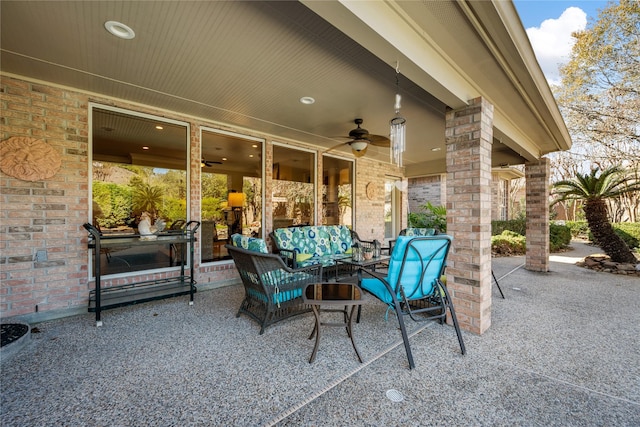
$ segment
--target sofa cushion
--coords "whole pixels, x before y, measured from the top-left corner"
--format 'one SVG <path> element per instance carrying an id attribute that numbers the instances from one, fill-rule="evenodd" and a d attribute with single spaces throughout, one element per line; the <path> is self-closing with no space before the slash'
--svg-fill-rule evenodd
<path id="1" fill-rule="evenodd" d="M 351 230 L 346 226 L 326 226 L 327 231 L 330 237 L 331 249 L 332 253 L 337 254 L 342 254 L 346 253 L 351 250 L 352 243 Z"/>
<path id="2" fill-rule="evenodd" d="M 302 227 L 292 227 L 274 230 L 274 236 L 276 240 L 276 244 L 279 248 L 289 250 L 295 250 L 299 253 L 310 254 L 315 257 L 331 254 L 330 237 L 328 233 L 323 227 L 313 226 L 304 226 Z"/>
<path id="3" fill-rule="evenodd" d="M 264 239 L 245 236 L 236 233 L 231 236 L 231 241 L 232 245 L 237 247 L 262 253 L 269 253 Z"/>

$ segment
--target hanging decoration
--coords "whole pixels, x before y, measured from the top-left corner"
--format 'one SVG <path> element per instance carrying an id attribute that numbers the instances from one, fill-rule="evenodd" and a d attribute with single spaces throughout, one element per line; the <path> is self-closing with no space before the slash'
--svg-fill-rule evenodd
<path id="1" fill-rule="evenodd" d="M 400 167 L 402 167 L 402 158 L 405 150 L 406 138 L 406 119 L 400 115 L 401 101 L 401 96 L 399 92 L 399 61 L 396 67 L 396 86 L 397 92 L 395 96 L 395 103 L 394 107 L 395 111 L 395 117 L 390 122 L 390 161 Z"/>

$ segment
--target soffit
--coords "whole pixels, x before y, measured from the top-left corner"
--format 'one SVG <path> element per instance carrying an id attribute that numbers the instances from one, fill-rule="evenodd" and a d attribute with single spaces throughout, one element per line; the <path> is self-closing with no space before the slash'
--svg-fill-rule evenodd
<path id="1" fill-rule="evenodd" d="M 395 57 L 378 54 L 359 39 L 354 40 L 298 2 L 120 2 L 112 1 L 78 2 L 2 1 L 1 5 L 1 63 L 3 72 L 50 82 L 225 124 L 276 140 L 290 139 L 326 148 L 333 146 L 354 127 L 352 120 L 360 116 L 370 133 L 387 135 L 395 90 L 395 59 L 402 58 L 400 88 L 403 95 L 402 113 L 408 120 L 408 149 L 404 160 L 409 169 L 420 169 L 429 162 L 444 163 L 444 114 L 447 104 L 455 104 L 474 93 L 454 94 L 419 67 L 408 64 L 405 71 L 403 54 L 395 49 Z M 467 26 L 460 11 L 450 2 L 398 2 L 407 14 L 417 13 L 419 25 L 448 56 L 457 74 L 451 77 L 466 89 L 480 86 L 493 95 L 492 101 L 510 111 L 520 111 L 516 101 L 501 104 L 500 91 L 503 78 L 486 78 L 484 74 L 500 76 L 480 45 L 472 44 L 477 37 L 466 27 L 452 34 L 451 25 Z M 137 34 L 134 40 L 115 39 L 102 26 L 106 20 L 119 20 L 133 28 Z M 388 161 L 388 149 L 371 147 L 366 156 Z M 523 135 L 528 132 L 520 126 L 532 113 L 522 109 L 523 120 L 509 117 Z M 477 61 L 456 56 L 459 49 L 479 53 Z M 512 157 L 521 142 L 514 138 L 505 146 Z M 317 102 L 311 106 L 304 106 L 298 101 L 301 96 L 313 96 Z M 541 132 L 534 126 L 529 134 L 536 136 Z M 430 151 L 437 147 L 442 149 L 438 154 Z M 452 90 L 460 89 L 451 82 Z"/>

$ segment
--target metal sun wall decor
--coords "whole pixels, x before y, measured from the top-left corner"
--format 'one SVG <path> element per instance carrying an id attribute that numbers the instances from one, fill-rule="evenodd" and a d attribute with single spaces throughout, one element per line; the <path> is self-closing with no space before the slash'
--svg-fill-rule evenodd
<path id="1" fill-rule="evenodd" d="M 37 181 L 51 178 L 57 173 L 61 166 L 62 161 L 61 156 L 54 148 L 43 140 L 27 137 L 12 137 L 0 143 L 0 170 L 4 173 L 12 177 L 27 181 Z"/>

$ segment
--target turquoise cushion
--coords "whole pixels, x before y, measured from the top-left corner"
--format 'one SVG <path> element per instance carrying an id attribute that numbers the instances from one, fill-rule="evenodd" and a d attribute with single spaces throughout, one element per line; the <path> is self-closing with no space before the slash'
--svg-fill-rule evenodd
<path id="1" fill-rule="evenodd" d="M 231 239 L 232 245 L 238 247 L 249 250 L 262 253 L 269 253 L 264 239 L 245 236 L 238 234 L 232 234 Z"/>
<path id="2" fill-rule="evenodd" d="M 396 288 L 400 273 L 402 273 L 402 285 L 407 299 L 421 298 L 432 294 L 437 280 L 442 274 L 446 253 L 446 241 L 450 237 L 442 235 L 442 238 L 418 240 L 411 243 L 415 250 L 406 251 L 408 243 L 416 237 L 410 236 L 399 236 L 393 249 L 387 275 L 385 279 L 396 293 L 397 298 L 401 299 L 400 291 Z M 387 304 L 393 305 L 393 298 L 383 283 L 375 278 L 367 278 L 362 280 L 361 287 L 368 291 Z M 403 267 L 403 260 L 405 256 L 405 252 L 407 252 L 405 261 Z"/>

